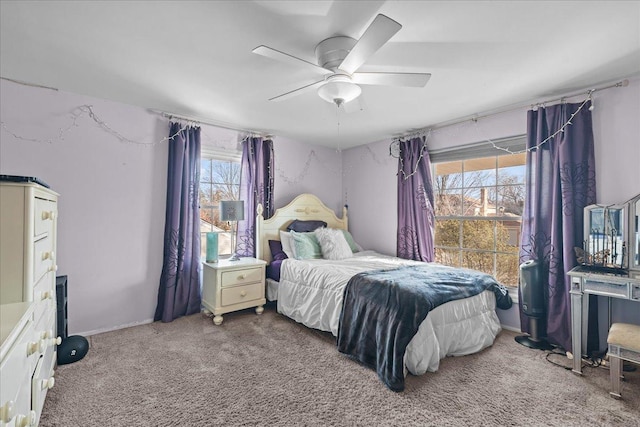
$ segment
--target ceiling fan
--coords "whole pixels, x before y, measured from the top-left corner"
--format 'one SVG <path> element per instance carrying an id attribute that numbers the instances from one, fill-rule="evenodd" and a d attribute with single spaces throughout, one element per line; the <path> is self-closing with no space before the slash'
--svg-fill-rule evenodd
<path id="1" fill-rule="evenodd" d="M 338 106 L 353 100 L 361 94 L 361 89 L 359 85 L 376 85 L 410 87 L 424 87 L 432 75 L 427 73 L 356 72 L 360 66 L 402 28 L 399 23 L 382 14 L 378 14 L 363 34 L 359 40 L 344 36 L 331 37 L 320 42 L 315 49 L 317 64 L 312 63 L 281 51 L 262 45 L 255 48 L 253 53 L 300 67 L 304 67 L 309 71 L 317 75 L 323 75 L 322 79 L 269 99 L 271 101 L 281 101 L 307 92 L 317 88 L 318 95 L 323 99 Z"/>

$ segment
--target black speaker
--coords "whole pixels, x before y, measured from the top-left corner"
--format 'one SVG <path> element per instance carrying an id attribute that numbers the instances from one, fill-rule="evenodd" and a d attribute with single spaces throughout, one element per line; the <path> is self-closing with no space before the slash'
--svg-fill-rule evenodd
<path id="1" fill-rule="evenodd" d="M 530 260 L 520 265 L 520 289 L 522 301 L 522 307 L 524 314 L 530 317 L 534 317 L 539 318 L 543 317 L 546 311 L 545 309 L 542 274 L 542 265 L 536 261 Z"/>
<path id="2" fill-rule="evenodd" d="M 86 338 L 78 335 L 70 336 L 64 339 L 61 344 L 57 348 L 57 361 L 58 365 L 73 363 L 83 358 L 87 353 L 89 349 L 89 344 Z"/>
<path id="3" fill-rule="evenodd" d="M 529 260 L 520 265 L 520 295 L 523 314 L 524 313 L 528 318 L 530 336 L 525 335 L 515 337 L 515 340 L 519 343 L 530 348 L 545 350 L 549 350 L 553 347 L 542 337 L 546 336 L 545 326 L 545 315 L 546 311 L 544 297 L 544 277 L 543 264 L 533 260 Z"/>
<path id="4" fill-rule="evenodd" d="M 64 341 L 68 334 L 67 319 L 67 275 L 63 276 L 56 276 L 56 288 L 57 310 L 57 335 L 61 337 Z"/>
<path id="5" fill-rule="evenodd" d="M 87 353 L 89 349 L 89 344 L 86 338 L 78 335 L 68 336 L 67 313 L 67 282 L 68 284 L 67 276 L 56 276 L 57 323 L 57 335 L 62 338 L 61 344 L 57 346 L 57 361 L 58 365 L 73 363 L 83 358 Z"/>

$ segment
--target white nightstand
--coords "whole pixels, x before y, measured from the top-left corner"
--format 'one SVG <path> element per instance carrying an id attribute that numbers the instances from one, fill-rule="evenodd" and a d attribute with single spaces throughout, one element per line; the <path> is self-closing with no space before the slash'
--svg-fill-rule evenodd
<path id="1" fill-rule="evenodd" d="M 252 307 L 256 307 L 255 312 L 260 315 L 264 310 L 263 306 L 266 302 L 265 295 L 265 274 L 266 262 L 254 258 L 244 257 L 237 261 L 220 260 L 216 263 L 203 263 L 204 272 L 203 279 L 202 304 L 205 308 L 214 314 L 213 323 L 219 326 L 223 321 L 222 314 Z"/>

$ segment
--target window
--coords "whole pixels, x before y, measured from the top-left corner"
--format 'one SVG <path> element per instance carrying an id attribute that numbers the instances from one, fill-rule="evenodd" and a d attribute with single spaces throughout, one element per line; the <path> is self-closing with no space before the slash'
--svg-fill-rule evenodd
<path id="1" fill-rule="evenodd" d="M 436 215 L 435 241 L 436 261 L 443 264 L 475 269 L 495 276 L 499 282 L 507 286 L 517 286 L 518 282 L 521 223 L 525 192 L 525 154 L 510 154 L 488 146 L 486 150 L 478 150 L 477 146 L 465 154 L 474 156 L 466 159 L 464 150 L 449 151 L 444 155 L 432 155 L 434 175 L 434 192 Z M 523 141 L 518 139 L 519 144 L 509 144 L 509 148 L 524 148 Z"/>
<path id="2" fill-rule="evenodd" d="M 200 209 L 201 256 L 203 260 L 206 255 L 206 232 L 220 232 L 218 240 L 220 254 L 231 254 L 231 228 L 229 223 L 220 221 L 219 204 L 220 200 L 239 200 L 240 176 L 241 168 L 240 159 L 208 158 L 203 157 L 201 159 L 201 170 L 199 191 Z"/>

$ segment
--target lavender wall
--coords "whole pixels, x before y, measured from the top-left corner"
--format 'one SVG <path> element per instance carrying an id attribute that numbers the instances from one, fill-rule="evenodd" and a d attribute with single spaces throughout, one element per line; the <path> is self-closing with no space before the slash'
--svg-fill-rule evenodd
<path id="1" fill-rule="evenodd" d="M 341 153 L 336 150 L 323 147 L 305 144 L 277 136 L 274 140 L 275 168 L 276 166 L 274 187 L 275 199 L 275 206 L 280 207 L 284 206 L 301 193 L 312 193 L 319 197 L 328 207 L 333 209 L 341 217 L 343 203 L 341 195 L 342 181 Z"/>
<path id="2" fill-rule="evenodd" d="M 86 335 L 151 321 L 154 313 L 162 262 L 166 182 L 167 147 L 168 123 L 165 118 L 141 108 L 75 94 L 25 86 L 0 80 L 0 117 L 3 125 L 0 136 L 0 174 L 39 176 L 60 194 L 58 239 L 57 274 L 69 276 L 69 333 Z M 276 203 L 282 205 L 301 192 L 315 192 L 339 212 L 341 204 L 340 154 L 333 150 L 276 138 Z M 236 150 L 241 136 L 236 131 L 202 125 L 202 144 L 225 150 Z M 82 109 L 86 105 L 91 105 L 97 120 L 106 123 L 108 129 L 103 128 Z M 303 165 L 312 149 L 314 154 L 307 169 Z"/>
<path id="3" fill-rule="evenodd" d="M 69 326 L 71 334 L 84 334 L 114 329 L 150 321 L 155 310 L 157 287 L 161 269 L 166 177 L 167 143 L 161 141 L 167 134 L 167 120 L 142 108 L 79 95 L 25 86 L 1 80 L 0 117 L 3 124 L 0 135 L 0 173 L 39 176 L 61 194 L 59 210 L 58 274 L 69 275 Z M 275 206 L 282 206 L 302 192 L 313 192 L 339 214 L 344 203 L 349 205 L 350 227 L 356 240 L 365 247 L 389 254 L 395 254 L 396 236 L 396 180 L 397 160 L 388 155 L 389 141 L 380 141 L 342 152 L 276 137 Z M 628 87 L 599 92 L 594 95 L 594 130 L 596 142 L 598 199 L 600 203 L 620 202 L 640 193 L 640 120 L 640 79 L 632 79 Z M 525 133 L 525 109 L 435 130 L 429 140 L 430 150 Z M 240 136 L 234 131 L 203 125 L 203 143 L 230 150 L 236 149 Z M 632 302 L 613 301 L 613 319 L 640 323 L 640 316 Z M 518 314 L 512 310 L 499 313 L 505 326 L 519 329 Z M 114 135 L 78 108 L 90 104 L 98 118 L 119 134 Z"/>
<path id="4" fill-rule="evenodd" d="M 640 79 L 636 78 L 629 81 L 629 86 L 596 92 L 594 98 L 593 124 L 596 149 L 596 164 L 598 203 L 610 204 L 624 202 L 640 192 L 640 120 Z M 396 185 L 397 160 L 388 155 L 389 139 L 347 150 L 343 154 L 344 173 L 343 190 L 348 196 L 350 208 L 350 225 L 355 239 L 365 247 L 384 253 L 395 254 L 397 214 L 395 209 L 397 196 Z M 526 108 L 482 118 L 476 122 L 469 121 L 435 130 L 430 135 L 428 145 L 430 151 L 498 138 L 524 134 L 526 130 Z M 615 300 L 613 304 L 612 317 L 614 321 L 625 321 L 640 324 L 640 311 L 635 303 Z M 519 330 L 520 326 L 516 309 L 498 312 L 504 327 Z M 568 98 L 569 103 L 581 101 L 584 97 Z M 599 306 L 607 308 L 606 299 Z"/>

